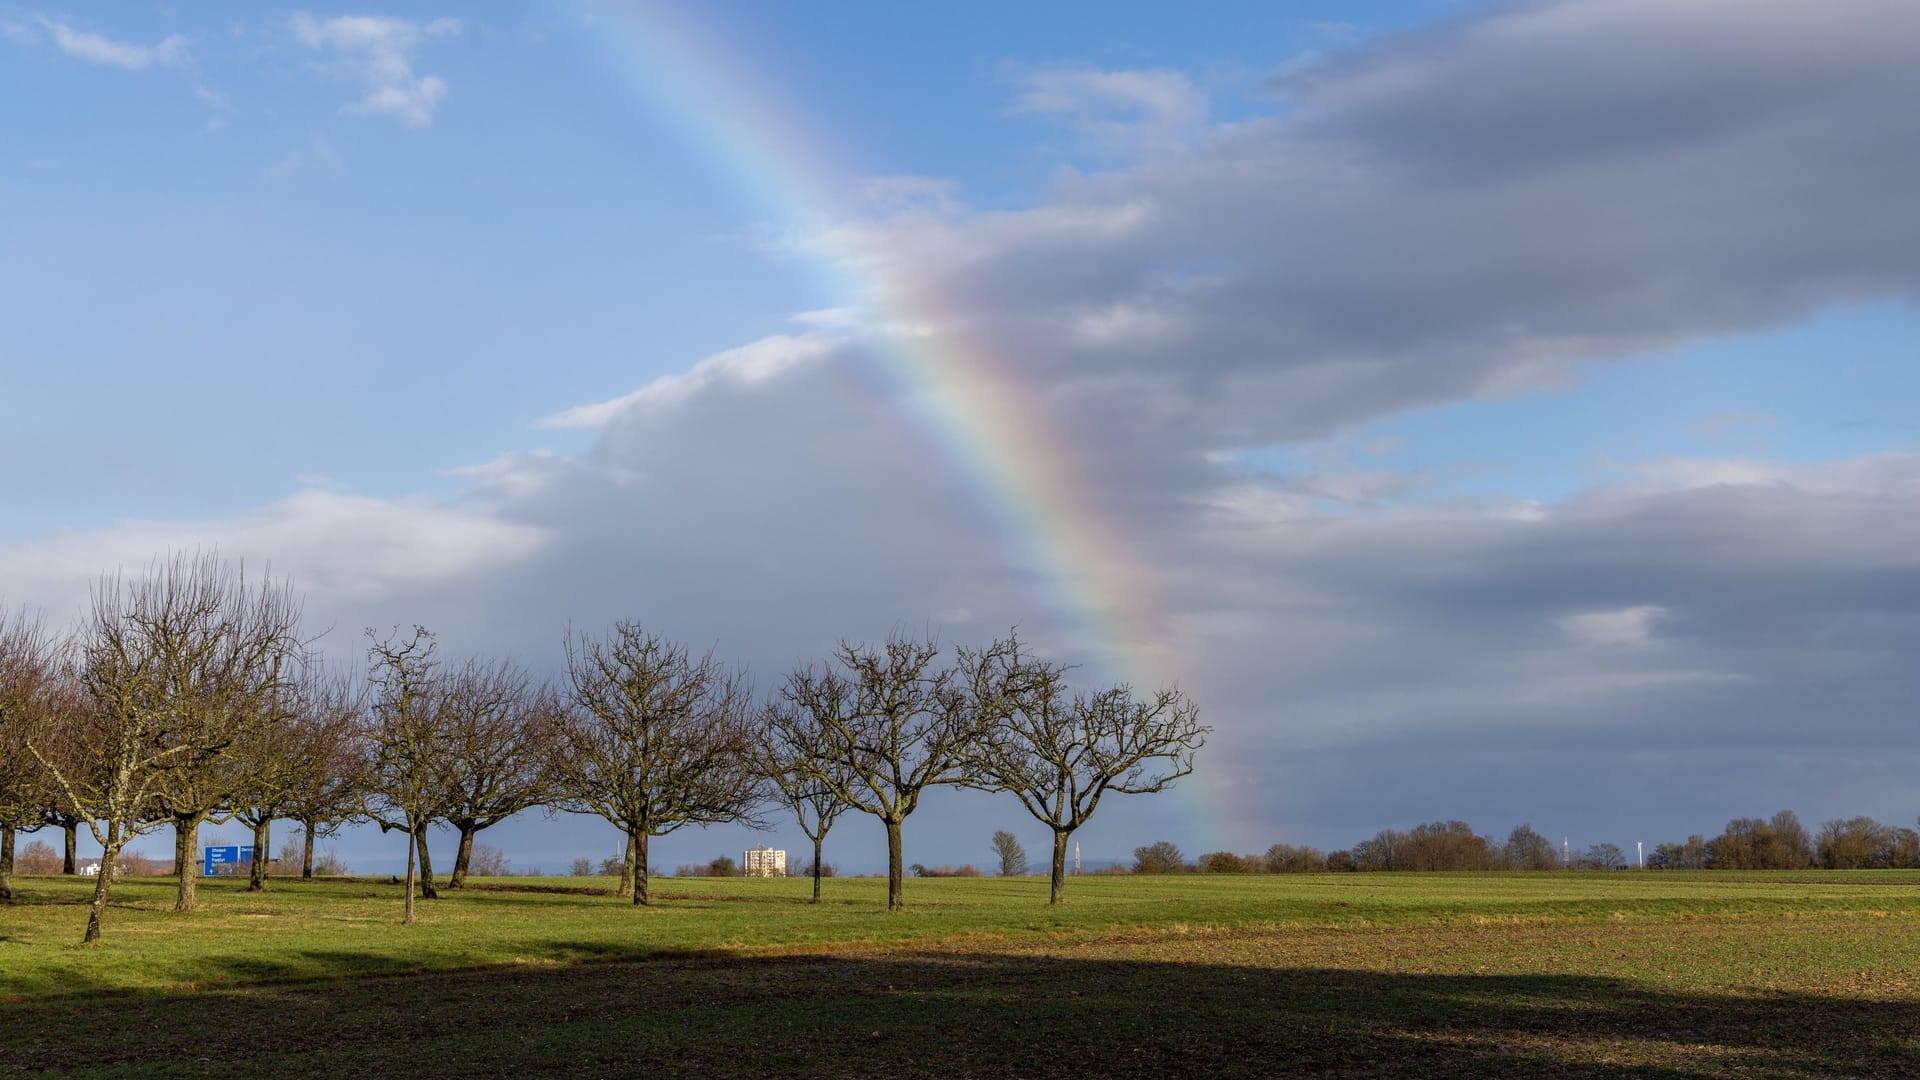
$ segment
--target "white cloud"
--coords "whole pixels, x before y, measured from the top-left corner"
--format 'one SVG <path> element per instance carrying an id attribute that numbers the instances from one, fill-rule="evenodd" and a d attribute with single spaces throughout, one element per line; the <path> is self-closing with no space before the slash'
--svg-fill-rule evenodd
<path id="1" fill-rule="evenodd" d="M 1629 647 L 1645 645 L 1652 640 L 1657 626 L 1669 617 L 1668 609 L 1658 605 L 1640 605 L 1611 610 L 1574 612 L 1558 617 L 1555 622 L 1565 635 L 1575 643 L 1590 647 Z"/>
<path id="2" fill-rule="evenodd" d="M 1210 110 L 1209 96 L 1183 73 L 1170 70 L 1108 70 L 1070 67 L 1015 71 L 1014 79 L 1021 88 L 1013 106 L 1017 111 L 1053 116 L 1112 150 L 1160 153 L 1175 151 L 1187 145 L 1203 128 Z"/>
<path id="3" fill-rule="evenodd" d="M 427 22 L 380 16 L 343 16 L 321 19 L 302 11 L 292 15 L 291 27 L 296 39 L 308 49 L 331 52 L 340 73 L 366 85 L 366 96 L 342 111 L 393 116 L 411 128 L 429 126 L 436 110 L 448 88 L 440 76 L 416 73 L 414 64 L 417 52 L 430 39 L 459 34 L 463 25 L 455 18 L 440 18 Z"/>
<path id="4" fill-rule="evenodd" d="M 849 307 L 834 307 L 793 313 L 789 317 L 791 321 L 801 325 L 823 329 L 844 330 L 858 326 L 861 320 L 859 312 Z"/>
<path id="5" fill-rule="evenodd" d="M 823 332 L 796 335 L 777 335 L 713 355 L 696 364 L 684 374 L 663 376 L 641 388 L 609 400 L 574 407 L 538 420 L 538 426 L 549 429 L 600 429 L 621 415 L 652 406 L 660 407 L 681 404 L 704 387 L 722 379 L 746 385 L 763 381 L 791 367 L 819 357 L 842 342 L 839 336 Z"/>
<path id="6" fill-rule="evenodd" d="M 58 614 L 80 609 L 90 583 L 99 573 L 117 568 L 135 571 L 163 552 L 217 547 L 228 557 L 292 576 L 302 590 L 324 595 L 330 607 L 374 601 L 396 591 L 461 579 L 522 560 L 539 550 L 548 538 L 544 529 L 419 498 L 381 499 L 308 489 L 252 512 L 230 517 L 184 521 L 130 520 L 100 529 L 62 533 L 36 543 L 0 547 L 0 579 L 22 584 L 30 595 L 21 597 Z"/>
<path id="7" fill-rule="evenodd" d="M 503 455 L 485 463 L 448 470 L 450 474 L 463 477 L 470 481 L 475 495 L 484 498 L 503 500 L 525 499 L 534 496 L 560 478 L 569 467 L 569 460 L 548 450 L 534 450 Z"/>
<path id="8" fill-rule="evenodd" d="M 36 14 L 22 22 L 10 23 L 0 27 L 5 36 L 23 43 L 32 43 L 43 38 L 68 56 L 87 62 L 137 71 L 155 67 L 178 66 L 190 60 L 191 39 L 183 35 L 172 34 L 151 45 L 113 39 L 100 34 L 76 29 L 67 21 Z"/>

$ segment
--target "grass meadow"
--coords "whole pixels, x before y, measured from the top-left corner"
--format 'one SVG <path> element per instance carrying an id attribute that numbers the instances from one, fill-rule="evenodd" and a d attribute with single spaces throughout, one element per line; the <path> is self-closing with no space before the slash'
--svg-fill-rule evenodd
<path id="1" fill-rule="evenodd" d="M 906 912 L 887 914 L 883 879 L 830 879 L 822 905 L 807 903 L 809 882 L 795 879 L 656 879 L 656 905 L 638 910 L 594 879 L 485 879 L 422 905 L 419 925 L 401 927 L 399 887 L 368 880 L 277 881 L 262 895 L 224 878 L 201 882 L 202 911 L 176 916 L 168 879 L 118 882 L 101 945 L 80 947 L 88 881 L 22 877 L 19 902 L 0 908 L 0 1073 L 82 1076 L 535 1075 L 1080 1076 L 1084 1075 L 1733 1077 L 1920 1076 L 1920 872 L 1086 876 L 1070 881 L 1067 905 L 1047 907 L 1045 879 L 911 879 Z"/>

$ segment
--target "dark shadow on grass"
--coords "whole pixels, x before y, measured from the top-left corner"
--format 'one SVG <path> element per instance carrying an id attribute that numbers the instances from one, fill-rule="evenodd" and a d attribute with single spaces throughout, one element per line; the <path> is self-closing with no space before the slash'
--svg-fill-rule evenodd
<path id="1" fill-rule="evenodd" d="M 1409 975 L 1341 969 L 1263 967 L 930 950 L 742 959 L 671 959 L 382 978 L 190 995 L 131 995 L 94 1008 L 72 1000 L 0 1007 L 0 1069 L 103 1075 L 709 1075 L 740 1072 L 800 1076 L 1394 1076 L 1720 1077 L 1906 1076 L 1920 1074 L 1920 1003 L 1800 994 L 1744 996 L 1662 991 L 1618 979 L 1559 975 Z M 607 947 L 558 944 L 577 961 Z M 325 967 L 329 956 L 301 956 L 298 967 Z M 340 954 L 338 963 L 365 964 L 365 956 Z"/>

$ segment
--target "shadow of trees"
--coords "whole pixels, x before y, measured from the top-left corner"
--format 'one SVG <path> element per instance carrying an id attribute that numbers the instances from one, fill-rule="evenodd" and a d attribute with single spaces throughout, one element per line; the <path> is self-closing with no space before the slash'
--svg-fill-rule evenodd
<path id="1" fill-rule="evenodd" d="M 72 1075 L 600 1075 L 697 1076 L 739 1072 L 792 1076 L 1229 1076 L 1888 1077 L 1920 1075 L 1920 1002 L 1787 994 L 1749 996 L 1663 991 L 1620 979 L 1563 975 L 1411 975 L 1343 969 L 1250 967 L 966 951 L 925 951 L 753 958 L 692 958 L 376 978 L 201 994 L 141 995 L 0 1006 L 0 1069 Z M 360 955 L 311 951 L 285 960 L 307 970 L 364 966 Z"/>

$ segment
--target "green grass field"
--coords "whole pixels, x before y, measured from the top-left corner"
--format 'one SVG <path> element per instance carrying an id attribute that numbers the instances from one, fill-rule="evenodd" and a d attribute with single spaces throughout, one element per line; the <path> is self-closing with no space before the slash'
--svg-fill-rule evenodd
<path id="1" fill-rule="evenodd" d="M 89 884 L 71 879 L 21 878 L 21 901 L 0 908 L 0 1071 L 68 1075 L 708 1074 L 724 1071 L 790 1075 L 1195 1075 L 1920 1076 L 1920 873 L 1784 874 L 1534 874 L 1089 877 L 1070 881 L 1068 905 L 1049 910 L 1044 879 L 912 879 L 906 913 L 885 913 L 883 880 L 834 879 L 816 907 L 803 880 L 656 879 L 656 907 L 641 910 L 578 879 L 500 879 L 421 905 L 421 924 L 401 927 L 398 887 L 361 881 L 283 882 L 250 896 L 241 882 L 203 882 L 201 912 L 172 914 L 170 882 L 140 878 L 117 884 L 102 945 L 78 946 Z"/>

